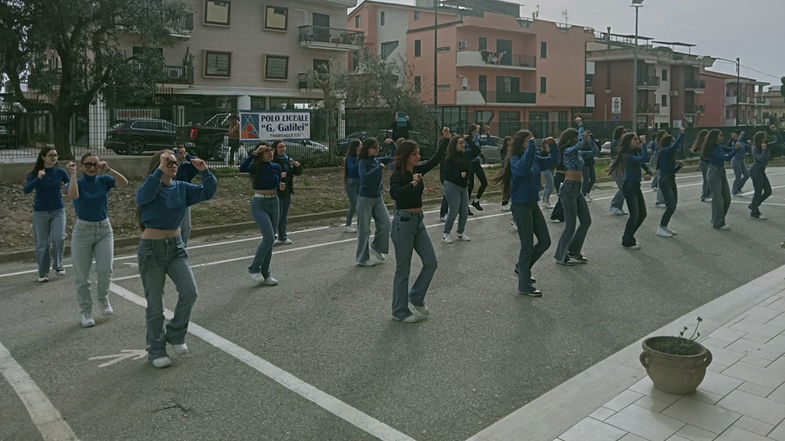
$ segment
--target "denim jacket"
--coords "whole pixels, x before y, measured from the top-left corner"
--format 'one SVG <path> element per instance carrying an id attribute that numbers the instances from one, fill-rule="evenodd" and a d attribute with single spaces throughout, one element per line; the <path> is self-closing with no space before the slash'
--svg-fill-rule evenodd
<path id="1" fill-rule="evenodd" d="M 586 158 L 592 158 L 599 155 L 599 149 L 593 140 L 585 140 L 584 137 L 585 130 L 583 126 L 578 127 L 578 142 L 574 145 L 565 149 L 563 153 L 562 152 L 564 165 L 567 170 L 576 170 L 580 171 L 584 168 Z M 590 150 L 585 150 L 585 145 L 589 146 Z"/>

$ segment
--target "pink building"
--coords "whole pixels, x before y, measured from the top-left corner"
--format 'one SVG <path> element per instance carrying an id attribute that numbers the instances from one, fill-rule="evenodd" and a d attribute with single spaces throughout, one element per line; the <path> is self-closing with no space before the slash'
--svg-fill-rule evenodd
<path id="1" fill-rule="evenodd" d="M 760 108 L 766 101 L 756 98 L 756 88 L 761 89 L 770 83 L 760 82 L 749 78 L 704 70 L 699 74 L 706 84 L 705 91 L 699 101 L 703 108 L 704 112 L 700 117 L 697 125 L 703 127 L 732 126 L 754 124 L 760 113 Z"/>

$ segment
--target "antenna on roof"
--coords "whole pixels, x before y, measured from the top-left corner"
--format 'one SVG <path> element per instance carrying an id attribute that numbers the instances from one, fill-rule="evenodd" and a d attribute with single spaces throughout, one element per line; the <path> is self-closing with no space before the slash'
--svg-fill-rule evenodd
<path id="1" fill-rule="evenodd" d="M 569 26 L 568 25 L 568 11 L 566 8 L 561 12 L 564 17 L 565 23 L 565 27 Z"/>
<path id="2" fill-rule="evenodd" d="M 540 9 L 540 5 L 536 5 L 536 9 L 532 12 L 532 18 L 533 20 L 537 20 L 539 15 Z"/>

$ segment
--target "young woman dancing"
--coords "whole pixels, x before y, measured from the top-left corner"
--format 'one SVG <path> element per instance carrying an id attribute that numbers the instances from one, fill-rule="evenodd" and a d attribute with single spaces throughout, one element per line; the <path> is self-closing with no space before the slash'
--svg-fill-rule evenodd
<path id="1" fill-rule="evenodd" d="M 450 234 L 456 218 L 458 216 L 457 238 L 461 241 L 469 241 L 470 239 L 464 232 L 468 214 L 468 194 L 467 187 L 472 168 L 473 154 L 465 151 L 465 138 L 457 135 L 451 137 L 442 166 L 444 170 L 444 193 L 448 206 L 448 211 L 444 225 L 442 241 L 446 244 L 454 243 Z"/>
<path id="2" fill-rule="evenodd" d="M 475 136 L 479 134 L 480 126 L 472 124 L 468 128 L 464 140 L 465 151 L 472 158 L 471 166 L 467 180 L 467 190 L 469 198 L 471 199 L 471 206 L 482 212 L 483 209 L 479 203 L 488 185 L 488 181 L 482 166 L 481 160 L 482 156 L 480 145 L 475 140 Z M 480 180 L 480 186 L 474 199 L 470 198 L 474 187 L 474 175 Z"/>
<path id="3" fill-rule="evenodd" d="M 627 214 L 623 209 L 624 199 L 623 186 L 624 180 L 624 176 L 620 174 L 611 175 L 617 186 L 617 191 L 614 195 L 610 204 L 609 211 L 616 216 L 622 216 Z M 614 160 L 619 150 L 621 136 L 630 131 L 623 126 L 617 126 L 614 130 L 610 148 L 611 160 Z"/>
<path id="4" fill-rule="evenodd" d="M 772 194 L 771 186 L 765 171 L 767 164 L 771 157 L 770 151 L 768 147 L 768 141 L 766 132 L 760 130 L 752 137 L 752 150 L 753 163 L 750 169 L 750 174 L 754 189 L 754 194 L 751 202 L 748 207 L 750 210 L 750 215 L 752 219 L 765 220 L 766 218 L 759 210 L 760 205 Z"/>
<path id="5" fill-rule="evenodd" d="M 359 195 L 359 187 L 360 179 L 358 171 L 358 159 L 357 154 L 362 142 L 358 139 L 353 139 L 350 143 L 346 154 L 344 172 L 345 191 L 349 202 L 345 224 L 344 228 L 344 232 L 349 233 L 356 233 L 357 229 L 352 226 L 352 220 L 356 212 Z"/>
<path id="6" fill-rule="evenodd" d="M 708 160 L 706 160 L 700 156 L 702 146 L 708 133 L 708 129 L 701 129 L 698 133 L 697 137 L 690 150 L 694 153 L 699 155 L 699 167 L 702 177 L 701 202 L 711 202 L 711 194 L 707 174 L 710 164 Z"/>
<path id="7" fill-rule="evenodd" d="M 645 169 L 647 180 L 651 179 L 652 175 L 646 164 L 651 159 L 644 142 L 643 145 L 635 133 L 627 133 L 622 136 L 619 153 L 609 167 L 609 174 L 620 174 L 624 176 L 623 190 L 629 213 L 622 238 L 622 247 L 633 250 L 641 249 L 634 236 L 637 231 L 647 216 L 646 206 L 641 189 L 641 169 Z"/>
<path id="8" fill-rule="evenodd" d="M 677 233 L 669 227 L 670 220 L 676 209 L 678 198 L 678 193 L 675 175 L 681 167 L 680 161 L 675 161 L 675 154 L 681 147 L 685 131 L 684 127 L 681 127 L 679 136 L 674 140 L 672 135 L 667 135 L 662 138 L 661 142 L 661 146 L 656 158 L 655 164 L 660 174 L 660 180 L 658 192 L 661 193 L 666 209 L 662 216 L 658 227 L 656 231 L 656 236 L 669 238 L 674 236 Z"/>
<path id="9" fill-rule="evenodd" d="M 724 147 L 725 138 L 722 132 L 717 129 L 712 129 L 708 134 L 702 147 L 701 153 L 701 157 L 709 162 L 710 166 L 707 172 L 707 176 L 712 197 L 711 206 L 712 210 L 711 222 L 714 229 L 727 230 L 731 227 L 725 222 L 726 215 L 731 205 L 731 198 L 730 191 L 725 169 L 725 162 L 731 160 L 738 152 L 743 151 L 741 142 L 736 142 L 735 147 Z"/>
<path id="10" fill-rule="evenodd" d="M 281 180 L 284 184 L 283 189 L 279 189 L 277 193 L 279 204 L 279 218 L 277 230 L 277 239 L 275 244 L 282 245 L 292 244 L 292 242 L 288 237 L 287 227 L 288 225 L 288 214 L 291 203 L 291 199 L 294 192 L 294 176 L 300 175 L 303 170 L 300 162 L 292 159 L 286 153 L 286 143 L 283 141 L 278 141 L 273 144 L 275 147 L 275 153 L 273 161 L 277 163 L 281 169 Z"/>
<path id="11" fill-rule="evenodd" d="M 379 144 L 375 138 L 366 138 L 363 142 L 358 155 L 358 171 L 360 178 L 358 209 L 358 242 L 355 260 L 357 265 L 366 267 L 381 264 L 386 260 L 385 254 L 389 253 L 390 227 L 390 217 L 382 196 L 383 185 L 382 180 L 386 165 L 392 161 L 392 157 L 378 157 L 379 151 Z M 374 240 L 370 244 L 370 223 L 372 217 L 375 224 Z M 395 144 L 392 143 L 392 154 L 395 154 Z"/>

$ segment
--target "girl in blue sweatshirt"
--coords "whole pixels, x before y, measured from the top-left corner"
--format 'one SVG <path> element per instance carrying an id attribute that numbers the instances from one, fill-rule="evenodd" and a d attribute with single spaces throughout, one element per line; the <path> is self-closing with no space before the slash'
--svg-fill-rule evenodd
<path id="1" fill-rule="evenodd" d="M 514 137 L 511 153 L 496 176 L 495 181 L 502 186 L 502 194 L 511 201 L 511 211 L 516 224 L 521 246 L 516 267 L 519 294 L 535 297 L 542 297 L 542 292 L 534 286 L 535 281 L 531 277 L 531 269 L 534 264 L 550 246 L 551 242 L 546 222 L 538 205 L 540 189 L 541 172 L 552 169 L 559 161 L 559 149 L 555 143 L 550 144 L 550 156 L 541 156 L 537 154 L 535 141 L 530 131 L 521 130 Z M 535 245 L 532 238 L 536 236 L 537 240 Z"/>
<path id="2" fill-rule="evenodd" d="M 709 168 L 707 172 L 707 178 L 709 183 L 712 199 L 711 205 L 712 209 L 712 214 L 711 219 L 714 229 L 728 230 L 729 228 L 725 221 L 726 216 L 731 204 L 731 198 L 730 191 L 725 169 L 725 162 L 733 159 L 737 152 L 741 151 L 742 145 L 740 142 L 735 143 L 735 148 L 725 146 L 725 138 L 721 131 L 717 129 L 713 129 L 708 134 L 701 149 L 701 158 L 709 162 Z"/>
<path id="3" fill-rule="evenodd" d="M 142 230 L 138 251 L 138 266 L 147 302 L 146 313 L 146 342 L 149 361 L 157 368 L 164 368 L 172 365 L 165 348 L 167 342 L 171 344 L 175 353 L 181 355 L 189 352 L 185 340 L 192 307 L 197 297 L 197 287 L 191 268 L 189 257 L 181 237 L 179 229 L 187 207 L 212 198 L 217 190 L 217 180 L 207 168 L 206 163 L 199 158 L 191 161 L 200 173 L 202 185 L 198 185 L 175 180 L 179 164 L 172 150 L 162 150 L 152 156 L 149 169 L 151 173 L 136 192 L 137 214 Z M 165 281 L 167 274 L 178 290 L 178 299 L 173 318 L 164 325 L 164 311 L 163 298 Z"/>
<path id="4" fill-rule="evenodd" d="M 675 211 L 678 200 L 678 192 L 675 177 L 676 172 L 681 168 L 681 164 L 675 160 L 675 154 L 681 147 L 685 130 L 682 126 L 679 136 L 674 140 L 673 135 L 665 135 L 661 140 L 661 146 L 653 161 L 660 176 L 658 195 L 660 194 L 667 209 L 662 215 L 660 223 L 656 231 L 656 235 L 660 237 L 673 237 L 677 233 L 669 227 L 670 220 Z"/>
<path id="5" fill-rule="evenodd" d="M 357 155 L 361 142 L 359 139 L 354 139 L 350 142 L 345 159 L 345 169 L 344 176 L 345 190 L 349 203 L 344 230 L 347 233 L 354 233 L 358 230 L 352 226 L 352 220 L 356 212 L 359 195 L 359 184 L 360 180 L 358 170 L 358 159 Z"/>
<path id="6" fill-rule="evenodd" d="M 68 184 L 70 180 L 68 173 L 57 165 L 58 155 L 57 151 L 51 147 L 44 147 L 38 154 L 36 163 L 32 171 L 28 174 L 24 187 L 24 191 L 27 195 L 35 190 L 35 199 L 32 223 L 35 243 L 35 253 L 38 270 L 38 282 L 47 282 L 50 266 L 50 243 L 52 248 L 51 253 L 54 257 L 51 267 L 59 277 L 64 275 L 63 258 L 66 221 L 66 216 L 62 196 L 62 189 L 64 184 Z"/>
<path id="7" fill-rule="evenodd" d="M 93 259 L 96 263 L 97 287 L 97 300 L 101 307 L 102 316 L 108 317 L 114 313 L 108 298 L 108 294 L 112 269 L 114 245 L 113 231 L 108 217 L 108 203 L 109 191 L 113 188 L 124 188 L 128 186 L 128 180 L 120 173 L 110 168 L 106 161 L 102 161 L 93 153 L 85 153 L 81 159 L 82 177 L 76 180 L 75 163 L 68 189 L 68 199 L 73 201 L 77 218 L 72 231 L 71 251 L 77 300 L 81 316 L 80 320 L 83 327 L 90 327 L 96 325 L 92 315 L 92 299 L 90 289 L 89 275 Z"/>
<path id="8" fill-rule="evenodd" d="M 389 251 L 390 231 L 390 217 L 384 202 L 382 195 L 383 184 L 382 183 L 385 167 L 392 162 L 392 157 L 378 157 L 379 151 L 378 141 L 374 138 L 365 138 L 359 151 L 358 172 L 360 178 L 358 208 L 358 241 L 355 260 L 358 266 L 374 266 L 384 262 Z M 369 243 L 370 239 L 370 223 L 372 217 L 376 227 L 373 243 Z M 385 141 L 390 143 L 392 154 L 395 154 L 395 144 L 389 139 Z"/>
<path id="9" fill-rule="evenodd" d="M 270 266 L 272 253 L 279 216 L 279 210 L 278 191 L 285 189 L 285 185 L 281 180 L 281 168 L 279 164 L 273 161 L 274 152 L 271 146 L 263 141 L 245 160 L 238 170 L 248 173 L 255 193 L 251 201 L 251 214 L 262 235 L 262 240 L 258 247 L 254 258 L 248 269 L 250 277 L 254 282 L 269 286 L 274 286 L 278 284 L 277 280 L 271 276 Z"/>
<path id="10" fill-rule="evenodd" d="M 702 178 L 701 202 L 711 202 L 710 188 L 708 182 L 707 175 L 710 165 L 708 161 L 700 158 L 700 154 L 702 146 L 708 133 L 708 129 L 701 129 L 698 133 L 696 140 L 690 149 L 692 152 L 699 155 L 699 168 L 701 172 Z"/>
<path id="11" fill-rule="evenodd" d="M 772 193 L 771 185 L 765 171 L 767 164 L 771 157 L 770 151 L 768 147 L 767 136 L 766 132 L 760 131 L 753 135 L 751 152 L 753 159 L 753 163 L 750 169 L 750 174 L 754 189 L 754 194 L 751 202 L 749 205 L 751 219 L 763 220 L 767 218 L 760 212 L 759 207 Z"/>
<path id="12" fill-rule="evenodd" d="M 622 238 L 622 246 L 627 249 L 641 249 L 634 236 L 636 232 L 642 224 L 647 215 L 644 198 L 640 188 L 642 168 L 646 170 L 646 180 L 651 179 L 651 173 L 646 164 L 650 158 L 645 144 L 642 144 L 635 133 L 627 133 L 622 136 L 619 152 L 609 167 L 609 174 L 619 174 L 624 176 L 623 190 L 628 207 L 629 215 Z"/>

